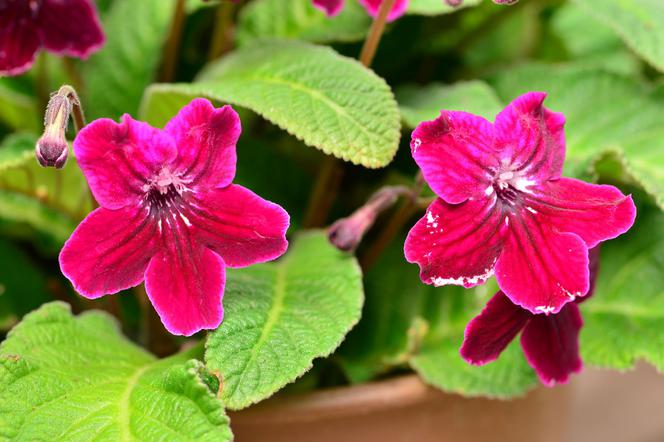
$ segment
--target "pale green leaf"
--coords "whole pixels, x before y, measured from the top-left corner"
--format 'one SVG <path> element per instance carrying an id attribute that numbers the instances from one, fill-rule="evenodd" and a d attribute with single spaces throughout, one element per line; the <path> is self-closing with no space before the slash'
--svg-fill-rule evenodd
<path id="1" fill-rule="evenodd" d="M 612 28 L 625 42 L 631 49 L 660 71 L 664 71 L 664 29 L 661 25 L 664 21 L 664 3 L 660 0 L 574 0 L 587 14 L 599 20 Z"/>
<path id="2" fill-rule="evenodd" d="M 154 81 L 161 58 L 163 44 L 167 37 L 175 0 L 115 0 L 105 17 L 104 28 L 107 40 L 102 50 L 92 56 L 83 66 L 83 75 L 86 87 L 86 93 L 81 95 L 86 105 L 86 114 L 92 118 L 105 117 L 115 118 L 124 113 L 136 114 L 145 87 Z"/>
<path id="3" fill-rule="evenodd" d="M 521 395 L 537 383 L 536 376 L 525 360 L 517 340 L 494 362 L 480 367 L 467 364 L 459 354 L 465 328 L 469 320 L 479 313 L 484 305 L 496 290 L 495 283 L 471 289 L 450 286 L 437 288 L 423 284 L 420 280 L 418 266 L 405 262 L 401 243 L 395 243 L 365 277 L 367 297 L 361 322 L 351 333 L 338 354 L 339 359 L 350 378 L 356 382 L 363 382 L 396 368 L 410 365 L 428 383 L 445 391 L 471 396 L 482 396 L 506 398 Z"/>
<path id="4" fill-rule="evenodd" d="M 220 374 L 223 386 L 221 395 L 230 409 L 241 409 L 268 397 L 306 372 L 311 366 L 314 358 L 327 356 L 340 344 L 346 334 L 359 319 L 363 298 L 361 271 L 354 257 L 341 252 L 329 244 L 324 232 L 310 232 L 298 236 L 285 256 L 276 262 L 253 266 L 246 269 L 229 271 L 224 301 L 225 316 L 222 325 L 207 339 L 205 359 L 209 369 Z"/>
<path id="5" fill-rule="evenodd" d="M 46 305 L 25 317 L 0 346 L 0 438 L 7 440 L 87 441 L 92 440 L 166 440 L 170 441 L 189 440 L 230 441 L 232 437 L 221 401 L 215 397 L 215 383 L 200 361 L 189 360 L 190 354 L 182 354 L 163 360 L 158 360 L 122 337 L 115 322 L 106 313 L 88 312 L 76 317 L 71 316 L 68 305 L 57 302 Z"/>
<path id="6" fill-rule="evenodd" d="M 602 245 L 599 278 L 594 296 L 581 305 L 585 325 L 581 332 L 581 350 L 584 361 L 593 365 L 623 370 L 633 368 L 637 360 L 643 359 L 654 365 L 659 371 L 664 371 L 664 281 L 664 213 L 641 209 L 637 217 L 637 223 L 632 230 L 618 239 Z"/>
<path id="7" fill-rule="evenodd" d="M 243 8 L 239 16 L 237 30 L 237 37 L 239 45 L 246 45 L 262 38 L 278 38 L 303 40 L 317 43 L 340 42 L 351 42 L 361 40 L 366 34 L 372 20 L 356 0 L 348 1 L 340 14 L 334 17 L 327 17 L 325 13 L 315 8 L 310 0 L 254 0 Z"/>
<path id="8" fill-rule="evenodd" d="M 159 84 L 149 88 L 143 101 L 141 114 L 143 119 L 158 120 L 153 114 L 162 112 L 161 96 L 171 102 L 176 94 L 192 97 L 200 95 L 249 108 L 308 144 L 339 158 L 373 168 L 386 166 L 395 155 L 400 137 L 399 113 L 392 93 L 386 82 L 355 60 L 341 56 L 329 48 L 314 46 L 305 42 L 267 42 L 238 50 L 206 69 L 194 84 Z"/>
<path id="9" fill-rule="evenodd" d="M 456 83 L 451 85 L 435 84 L 430 84 L 426 86 L 407 85 L 400 88 L 395 92 L 403 120 L 407 126 L 413 128 L 423 121 L 429 121 L 438 117 L 441 110 L 452 110 L 463 111 L 483 116 L 491 121 L 503 107 L 493 90 L 484 82 L 478 80 Z"/>
<path id="10" fill-rule="evenodd" d="M 431 15 L 437 15 L 451 13 L 460 9 L 480 4 L 482 0 L 464 0 L 458 7 L 449 6 L 445 0 L 410 0 L 409 3 L 407 12 L 410 14 Z"/>
<path id="11" fill-rule="evenodd" d="M 593 165 L 600 158 L 609 154 L 618 156 L 626 172 L 664 207 L 664 170 L 661 166 L 664 162 L 664 126 L 661 119 L 664 114 L 664 97 L 631 79 L 619 75 L 585 67 L 545 65 L 535 64 L 507 70 L 496 77 L 493 82 L 501 99 L 506 102 L 527 91 L 540 90 L 549 93 L 544 105 L 551 110 L 564 113 L 567 121 L 565 128 L 567 144 L 567 158 L 564 171 L 567 175 L 583 177 L 593 172 Z"/>

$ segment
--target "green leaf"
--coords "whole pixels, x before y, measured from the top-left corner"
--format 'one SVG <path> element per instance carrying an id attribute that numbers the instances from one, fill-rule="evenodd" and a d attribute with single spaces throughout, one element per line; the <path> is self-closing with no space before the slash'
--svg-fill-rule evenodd
<path id="1" fill-rule="evenodd" d="M 36 105 L 34 99 L 28 95 L 24 94 L 12 89 L 7 82 L 7 78 L 0 78 L 0 121 L 12 129 L 23 130 L 38 130 L 41 118 L 38 115 Z"/>
<path id="2" fill-rule="evenodd" d="M 664 289 L 664 213 L 640 209 L 637 219 L 637 223 L 630 232 L 602 246 L 600 271 L 595 295 L 581 305 L 585 325 L 581 332 L 581 350 L 584 361 L 593 365 L 622 370 L 633 368 L 638 359 L 643 359 L 652 364 L 660 371 L 664 371 Z"/>
<path id="3" fill-rule="evenodd" d="M 172 100 L 174 95 L 203 96 L 249 108 L 308 144 L 336 157 L 372 168 L 383 167 L 391 161 L 397 151 L 400 134 L 400 126 L 398 110 L 392 93 L 386 82 L 355 60 L 341 56 L 329 48 L 314 46 L 304 42 L 268 42 L 238 50 L 206 69 L 194 84 L 162 84 L 149 87 L 143 102 L 141 115 L 146 119 L 159 119 L 155 115 L 163 107 L 159 103 L 166 94 L 166 100 Z"/>
<path id="4" fill-rule="evenodd" d="M 493 90 L 485 83 L 479 80 L 456 83 L 451 85 L 435 84 L 424 86 L 407 85 L 400 88 L 395 92 L 403 120 L 407 126 L 413 128 L 423 121 L 433 120 L 439 116 L 441 110 L 459 110 L 480 115 L 492 121 L 503 106 Z"/>
<path id="5" fill-rule="evenodd" d="M 587 67 L 535 64 L 507 70 L 494 78 L 493 83 L 501 99 L 506 102 L 527 91 L 540 90 L 550 93 L 544 105 L 551 110 L 565 113 L 566 119 L 567 158 L 564 172 L 570 176 L 585 177 L 594 172 L 594 164 L 605 155 L 617 155 L 626 173 L 656 199 L 660 207 L 664 207 L 664 174 L 660 165 L 664 163 L 664 126 L 661 119 L 664 114 L 664 97 L 628 78 Z"/>
<path id="6" fill-rule="evenodd" d="M 482 0 L 464 0 L 461 5 L 456 7 L 450 6 L 443 0 L 410 0 L 407 11 L 409 14 L 430 15 L 438 15 L 451 13 L 463 8 L 479 5 Z"/>
<path id="7" fill-rule="evenodd" d="M 605 0 L 601 1 L 587 0 L 574 0 L 587 14 L 599 20 L 613 29 L 625 42 L 631 49 L 660 71 L 664 71 L 664 30 L 661 25 L 664 20 L 664 3 L 660 0 Z"/>
<path id="8" fill-rule="evenodd" d="M 0 286 L 0 330 L 7 330 L 12 326 L 24 315 L 50 299 L 46 294 L 45 277 L 40 268 L 19 248 L 7 240 L 0 237 Z"/>
<path id="9" fill-rule="evenodd" d="M 95 54 L 83 66 L 83 75 L 86 86 L 86 93 L 81 95 L 86 102 L 86 114 L 93 118 L 106 117 L 115 118 L 124 113 L 136 114 L 144 89 L 154 80 L 160 62 L 163 44 L 167 37 L 175 1 L 167 0 L 115 0 L 105 18 L 104 29 L 107 40 L 102 50 Z"/>
<path id="10" fill-rule="evenodd" d="M 24 164 L 30 159 L 34 159 L 36 138 L 33 134 L 21 133 L 15 133 L 6 137 L 0 145 L 0 172 L 4 171 L 10 168 L 16 167 Z"/>
<path id="11" fill-rule="evenodd" d="M 26 223 L 52 238 L 55 246 L 61 245 L 69 236 L 78 223 L 91 209 L 90 199 L 86 182 L 71 153 L 64 169 L 42 168 L 34 157 L 34 148 L 37 137 L 31 134 L 16 134 L 6 138 L 0 145 L 0 218 L 16 222 Z"/>
<path id="12" fill-rule="evenodd" d="M 590 19 L 583 9 L 574 4 L 565 4 L 556 11 L 551 21 L 552 28 L 556 35 L 560 39 L 571 56 L 579 62 L 592 65 L 621 74 L 637 76 L 642 68 L 642 63 L 633 53 L 628 50 L 620 39 L 611 28 L 596 20 Z M 584 32 L 578 32 L 581 28 Z"/>
<path id="13" fill-rule="evenodd" d="M 201 362 L 189 359 L 190 355 L 185 353 L 163 360 L 158 360 L 122 337 L 115 322 L 106 313 L 88 312 L 74 318 L 65 303 L 55 302 L 44 306 L 26 317 L 8 336 L 7 340 L 0 345 L 0 437 L 4 440 L 201 440 L 230 441 L 232 437 L 222 404 L 215 396 L 214 385 Z"/>
<path id="14" fill-rule="evenodd" d="M 336 348 L 359 319 L 363 298 L 361 271 L 354 257 L 341 252 L 329 244 L 324 232 L 310 232 L 298 236 L 291 246 L 287 255 L 277 262 L 254 266 L 246 269 L 229 271 L 224 301 L 225 317 L 221 326 L 209 336 L 206 346 L 205 360 L 209 369 L 220 374 L 223 384 L 222 397 L 230 409 L 240 409 L 266 398 L 310 369 L 314 358 L 327 356 Z"/>
<path id="15" fill-rule="evenodd" d="M 310 0 L 254 0 L 241 11 L 238 19 L 237 38 L 239 45 L 243 46 L 263 38 L 278 38 L 303 40 L 318 43 L 341 42 L 352 42 L 361 40 L 366 34 L 372 20 L 357 1 L 348 1 L 341 13 L 334 17 L 327 17 L 325 13 L 315 8 Z"/>
<path id="16" fill-rule="evenodd" d="M 351 333 L 339 352 L 339 360 L 353 382 L 363 382 L 390 370 L 409 364 L 428 383 L 445 391 L 471 396 L 483 396 L 507 398 L 523 394 L 537 383 L 536 376 L 525 360 L 517 340 L 494 362 L 480 367 L 467 364 L 459 354 L 466 323 L 480 312 L 486 302 L 496 291 L 495 285 L 491 284 L 468 290 L 450 286 L 437 288 L 423 284 L 420 280 L 418 266 L 405 262 L 401 243 L 393 245 L 365 278 L 367 297 L 361 322 Z"/>

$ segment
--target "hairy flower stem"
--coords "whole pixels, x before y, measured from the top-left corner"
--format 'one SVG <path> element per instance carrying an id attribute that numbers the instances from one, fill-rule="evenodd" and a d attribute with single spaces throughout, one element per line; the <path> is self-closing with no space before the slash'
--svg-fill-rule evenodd
<path id="1" fill-rule="evenodd" d="M 384 228 L 382 229 L 373 243 L 360 258 L 360 265 L 364 271 L 373 265 L 377 261 L 381 254 L 408 221 L 418 209 L 418 198 L 424 186 L 424 180 L 421 172 L 418 172 L 409 193 L 406 198 L 388 221 Z"/>
<path id="2" fill-rule="evenodd" d="M 364 66 L 369 67 L 372 62 L 385 27 L 388 15 L 396 0 L 384 0 L 381 5 L 369 31 L 368 35 L 363 45 L 359 59 Z"/>
<path id="3" fill-rule="evenodd" d="M 332 156 L 327 156 L 320 169 L 307 208 L 303 224 L 304 228 L 319 227 L 324 225 L 338 193 L 344 173 L 343 162 Z M 377 15 L 374 20 L 361 52 L 359 60 L 366 68 L 370 66 L 383 33 L 388 15 L 396 0 L 383 0 Z"/>
<path id="4" fill-rule="evenodd" d="M 234 12 L 236 4 L 228 0 L 222 0 L 218 7 L 208 57 L 208 61 L 213 61 L 232 49 L 235 30 L 233 19 Z"/>
<path id="5" fill-rule="evenodd" d="M 185 0 L 170 0 L 176 2 L 168 38 L 165 45 L 164 58 L 160 79 L 164 82 L 172 82 L 175 77 L 175 73 L 179 52 L 182 31 L 185 18 Z"/>

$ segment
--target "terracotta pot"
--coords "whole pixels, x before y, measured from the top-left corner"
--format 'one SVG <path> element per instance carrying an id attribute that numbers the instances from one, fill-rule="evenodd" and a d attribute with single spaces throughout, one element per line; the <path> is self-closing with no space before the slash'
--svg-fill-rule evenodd
<path id="1" fill-rule="evenodd" d="M 642 363 L 637 370 L 626 373 L 588 369 L 580 376 L 575 376 L 571 384 L 550 389 L 538 388 L 523 398 L 509 401 L 482 399 L 469 399 L 456 395 L 445 394 L 426 386 L 414 374 L 368 384 L 273 398 L 242 411 L 231 413 L 232 427 L 238 442 L 266 441 L 313 442 L 374 442 L 483 441 L 536 442 L 641 442 L 664 441 L 664 419 L 660 418 L 664 405 L 664 376 Z"/>
<path id="2" fill-rule="evenodd" d="M 510 401 L 465 398 L 456 395 L 446 394 L 427 386 L 414 374 L 363 385 L 318 391 L 307 394 L 274 398 L 239 412 L 231 413 L 232 427 L 238 442 L 267 441 L 274 442 L 379 441 L 383 442 L 474 441 L 503 440 L 513 442 L 560 441 L 566 425 L 565 410 L 569 397 L 568 388 L 545 389 L 540 387 L 523 398 Z"/>

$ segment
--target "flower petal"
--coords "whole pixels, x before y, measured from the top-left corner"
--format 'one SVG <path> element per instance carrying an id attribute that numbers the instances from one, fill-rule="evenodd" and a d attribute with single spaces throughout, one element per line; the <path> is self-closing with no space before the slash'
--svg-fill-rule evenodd
<path id="1" fill-rule="evenodd" d="M 556 315 L 535 315 L 526 326 L 521 336 L 521 344 L 528 362 L 535 370 L 543 384 L 551 386 L 556 383 L 565 383 L 568 379 L 570 374 L 579 372 L 582 368 L 582 363 L 579 353 L 579 332 L 583 324 L 578 306 L 574 303 L 569 303 Z"/>
<path id="2" fill-rule="evenodd" d="M 523 172 L 526 177 L 537 182 L 542 182 L 560 177 L 565 157 L 565 141 L 564 130 L 565 118 L 562 113 L 551 112 L 542 105 L 547 94 L 540 92 L 529 92 L 515 99 L 502 111 L 497 115 L 494 126 L 496 137 L 496 147 L 501 150 L 501 159 L 512 166 L 514 171 Z"/>
<path id="3" fill-rule="evenodd" d="M 211 250 L 193 242 L 188 234 L 180 235 L 175 230 L 164 229 L 163 249 L 152 258 L 145 274 L 146 282 L 146 291 L 150 300 L 160 317 L 166 329 L 173 334 L 189 336 L 203 329 L 216 329 L 223 319 L 222 299 L 225 283 L 225 268 L 223 260 Z"/>
<path id="4" fill-rule="evenodd" d="M 39 30 L 43 45 L 52 52 L 84 58 L 101 47 L 105 39 L 96 11 L 90 0 L 43 0 L 39 16 Z"/>
<path id="5" fill-rule="evenodd" d="M 60 266 L 63 273 L 72 283 L 77 292 L 86 297 L 92 299 L 117 292 L 137 285 L 143 280 L 145 271 L 150 260 L 156 251 L 155 236 L 157 228 L 147 217 L 147 212 L 136 207 L 115 210 L 99 208 L 89 214 L 73 233 L 64 246 L 59 256 Z"/>
<path id="6" fill-rule="evenodd" d="M 581 238 L 571 233 L 561 233 L 542 221 L 539 214 L 526 213 L 510 215 L 509 222 L 510 232 L 506 234 L 504 247 L 496 266 L 496 277 L 499 286 L 513 302 L 535 313 L 556 313 L 568 302 L 586 294 L 589 288 L 588 249 Z"/>
<path id="7" fill-rule="evenodd" d="M 463 112 L 453 112 L 443 111 L 437 119 L 419 124 L 412 134 L 411 141 L 411 149 L 413 157 L 420 168 L 426 181 L 434 192 L 447 202 L 453 204 L 460 203 L 475 195 L 482 195 L 490 185 L 493 173 L 490 169 L 499 167 L 498 158 L 493 146 L 493 129 L 492 124 L 480 117 Z"/>
<path id="8" fill-rule="evenodd" d="M 177 151 L 172 139 L 160 130 L 153 128 L 145 123 L 134 120 L 128 115 L 124 115 L 120 124 L 108 119 L 99 119 L 92 122 L 81 131 L 74 141 L 73 146 L 76 158 L 86 178 L 94 196 L 101 206 L 111 209 L 116 209 L 136 202 L 142 197 L 147 180 L 176 157 Z"/>
<path id="9" fill-rule="evenodd" d="M 636 208 L 631 197 L 625 195 L 614 186 L 590 184 L 582 181 L 570 178 L 561 178 L 557 180 L 547 182 L 533 188 L 534 195 L 529 199 L 532 207 L 542 214 L 543 222 L 548 223 L 560 231 L 575 233 L 583 239 L 589 248 L 595 247 L 599 242 L 614 238 L 630 229 L 634 222 L 636 215 Z"/>
<path id="10" fill-rule="evenodd" d="M 482 365 L 498 358 L 500 354 L 526 325 L 533 315 L 526 310 L 512 303 L 502 291 L 498 291 L 489 301 L 480 314 L 470 321 L 465 329 L 464 340 L 460 352 L 462 357 L 471 364 Z"/>
<path id="11" fill-rule="evenodd" d="M 327 16 L 335 16 L 340 13 L 344 6 L 344 0 L 313 0 L 313 5 L 317 8 L 325 12 Z"/>
<path id="12" fill-rule="evenodd" d="M 230 185 L 225 188 L 210 190 L 190 206 L 187 214 L 196 231 L 197 238 L 221 256 L 226 264 L 231 267 L 242 267 L 275 259 L 285 252 L 288 246 L 285 235 L 289 225 L 289 215 L 282 207 L 261 198 L 249 190 L 239 185 Z"/>
<path id="13" fill-rule="evenodd" d="M 36 53 L 40 45 L 37 24 L 28 2 L 24 0 L 13 0 L 11 1 L 0 2 L 0 75 L 18 75 L 28 70 L 34 61 Z"/>
<path id="14" fill-rule="evenodd" d="M 183 107 L 175 117 L 169 121 L 164 130 L 174 138 L 178 151 L 178 156 L 175 163 L 178 170 L 183 171 L 185 176 L 192 181 L 192 185 L 208 187 L 222 187 L 230 184 L 235 174 L 236 160 L 236 144 L 241 132 L 241 124 L 238 114 L 228 105 L 216 110 L 208 100 L 200 98 L 191 101 L 187 106 Z"/>
<path id="15" fill-rule="evenodd" d="M 387 20 L 388 22 L 393 21 L 405 14 L 408 4 L 408 0 L 396 0 L 392 8 L 388 14 Z M 360 4 L 365 7 L 367 11 L 372 17 L 376 17 L 378 13 L 381 4 L 383 0 L 359 0 Z"/>
<path id="16" fill-rule="evenodd" d="M 470 200 L 458 205 L 447 204 L 441 199 L 435 200 L 429 207 L 424 217 L 418 221 L 409 233 L 405 243 L 405 256 L 408 261 L 418 263 L 420 267 L 420 277 L 423 282 L 437 286 L 451 284 L 471 287 L 483 283 L 493 274 L 494 265 L 502 249 L 501 224 L 502 219 L 501 212 L 494 199 L 484 198 L 480 200 Z"/>

